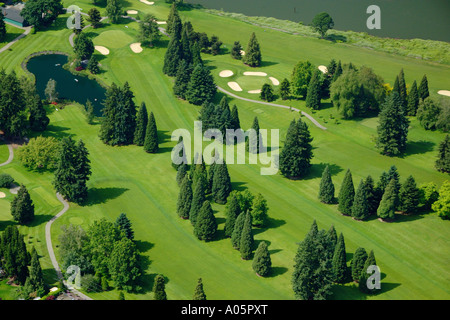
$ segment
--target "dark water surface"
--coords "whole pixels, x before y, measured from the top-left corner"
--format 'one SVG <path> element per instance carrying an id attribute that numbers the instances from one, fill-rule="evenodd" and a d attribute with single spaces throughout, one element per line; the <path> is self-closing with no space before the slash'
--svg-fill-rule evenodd
<path id="1" fill-rule="evenodd" d="M 102 103 L 105 98 L 105 94 L 106 90 L 95 81 L 85 77 L 76 76 L 61 67 L 68 62 L 67 56 L 56 54 L 49 55 L 44 55 L 35 57 L 30 59 L 27 65 L 28 70 L 36 76 L 36 87 L 38 92 L 42 99 L 45 99 L 45 88 L 50 78 L 54 79 L 57 83 L 56 90 L 59 94 L 59 98 L 63 98 L 78 102 L 79 103 L 85 105 L 87 100 L 89 99 L 94 107 L 94 111 L 97 116 L 101 116 Z"/>
<path id="2" fill-rule="evenodd" d="M 229 12 L 242 13 L 249 16 L 265 16 L 297 22 L 301 21 L 306 25 L 310 24 L 316 14 L 325 11 L 331 15 L 335 23 L 335 29 L 342 30 L 350 30 L 367 33 L 375 36 L 410 39 L 417 38 L 446 41 L 450 43 L 450 0 L 185 0 L 186 2 L 200 4 L 207 8 L 222 10 Z M 370 14 L 365 13 L 370 5 L 376 5 L 380 7 L 381 13 L 381 30 L 369 30 L 365 24 Z"/>

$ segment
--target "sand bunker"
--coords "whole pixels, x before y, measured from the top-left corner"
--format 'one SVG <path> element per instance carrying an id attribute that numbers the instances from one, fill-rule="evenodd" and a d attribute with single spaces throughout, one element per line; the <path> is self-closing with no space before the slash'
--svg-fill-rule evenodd
<path id="1" fill-rule="evenodd" d="M 235 91 L 242 91 L 242 89 L 237 82 L 228 82 L 228 86 Z"/>
<path id="2" fill-rule="evenodd" d="M 140 0 L 140 2 L 141 2 L 148 5 L 153 5 L 154 3 L 155 2 L 151 2 L 144 0 Z"/>
<path id="3" fill-rule="evenodd" d="M 219 76 L 224 78 L 227 77 L 231 77 L 234 73 L 230 70 L 224 70 L 220 72 L 219 75 Z"/>
<path id="4" fill-rule="evenodd" d="M 165 21 L 157 21 L 156 23 L 159 25 L 164 25 L 168 23 Z"/>
<path id="5" fill-rule="evenodd" d="M 257 94 L 261 93 L 261 89 L 256 89 L 258 90 L 252 90 L 248 91 L 248 93 L 253 94 Z"/>
<path id="6" fill-rule="evenodd" d="M 448 90 L 441 90 L 437 92 L 439 93 L 438 94 L 446 96 L 450 96 L 450 91 Z"/>
<path id="7" fill-rule="evenodd" d="M 95 46 L 94 48 L 102 54 L 104 55 L 108 55 L 110 53 L 109 49 L 105 48 L 107 47 L 101 46 Z"/>
<path id="8" fill-rule="evenodd" d="M 0 192 L 0 198 L 5 198 L 6 196 L 7 195 L 3 192 Z"/>
<path id="9" fill-rule="evenodd" d="M 267 76 L 267 73 L 261 72 L 244 72 L 243 74 L 246 76 Z"/>
<path id="10" fill-rule="evenodd" d="M 141 43 L 132 43 L 134 44 L 130 44 L 130 46 L 131 50 L 135 53 L 141 53 L 143 50 L 142 46 L 141 48 Z"/>
<path id="11" fill-rule="evenodd" d="M 138 14 L 138 11 L 134 10 L 127 10 L 127 14 Z"/>
<path id="12" fill-rule="evenodd" d="M 277 86 L 281 83 L 278 81 L 279 80 L 273 77 L 269 77 L 270 80 L 272 81 L 273 85 Z"/>
<path id="13" fill-rule="evenodd" d="M 328 71 L 327 67 L 323 65 L 321 65 L 317 68 L 323 73 L 327 73 Z"/>

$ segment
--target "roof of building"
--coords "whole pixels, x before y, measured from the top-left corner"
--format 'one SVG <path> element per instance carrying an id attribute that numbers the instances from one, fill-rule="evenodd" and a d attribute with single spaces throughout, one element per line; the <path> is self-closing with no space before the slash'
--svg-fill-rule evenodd
<path id="1" fill-rule="evenodd" d="M 3 16 L 4 14 L 5 18 L 18 22 L 22 23 L 26 20 L 21 16 L 21 10 L 17 8 L 13 7 L 10 7 L 6 8 L 2 8 Z"/>

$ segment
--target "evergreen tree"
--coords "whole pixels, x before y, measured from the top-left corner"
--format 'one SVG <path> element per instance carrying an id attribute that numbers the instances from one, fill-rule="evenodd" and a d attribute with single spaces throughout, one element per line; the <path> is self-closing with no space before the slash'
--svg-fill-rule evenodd
<path id="1" fill-rule="evenodd" d="M 189 217 L 192 225 L 195 227 L 197 221 L 197 217 L 206 199 L 206 195 L 205 197 L 206 192 L 207 186 L 206 187 L 207 182 L 204 176 L 202 176 L 204 175 L 200 176 L 196 184 L 195 183 L 195 187 L 193 183 L 193 191 L 194 189 L 193 195 L 192 202 L 189 213 Z"/>
<path id="2" fill-rule="evenodd" d="M 181 36 L 181 40 L 180 38 L 181 44 L 182 56 L 183 60 L 185 60 L 188 65 L 192 64 L 192 54 L 191 45 L 189 37 L 188 30 L 189 26 L 192 26 L 187 22 L 186 22 L 182 25 Z"/>
<path id="3" fill-rule="evenodd" d="M 100 71 L 98 60 L 95 55 L 92 55 L 88 62 L 87 69 L 93 74 L 98 74 Z"/>
<path id="4" fill-rule="evenodd" d="M 263 142 L 261 141 L 260 128 L 258 119 L 255 115 L 251 129 L 253 129 L 250 133 L 248 138 L 246 142 L 246 150 L 250 153 L 257 154 L 261 152 L 263 147 Z"/>
<path id="5" fill-rule="evenodd" d="M 15 197 L 11 203 L 11 214 L 13 217 L 13 219 L 22 225 L 30 223 L 34 218 L 34 205 L 32 200 L 27 189 L 24 185 L 21 185 L 16 197 Z"/>
<path id="6" fill-rule="evenodd" d="M 390 180 L 394 180 L 394 188 L 396 196 L 395 204 L 395 208 L 397 209 L 399 205 L 399 199 L 398 197 L 401 186 L 400 181 L 400 176 L 395 165 L 392 165 L 389 170 L 388 173 L 388 180 L 390 183 Z"/>
<path id="7" fill-rule="evenodd" d="M 320 108 L 321 100 L 320 91 L 321 87 L 320 86 L 319 75 L 320 71 L 316 70 L 313 74 L 310 81 L 307 89 L 306 100 L 306 106 L 314 110 L 319 110 Z"/>
<path id="8" fill-rule="evenodd" d="M 336 71 L 337 67 L 337 63 L 335 59 L 331 59 L 329 65 L 327 67 L 327 75 L 332 78 L 334 74 Z"/>
<path id="9" fill-rule="evenodd" d="M 226 220 L 224 229 L 225 237 L 231 237 L 233 233 L 235 223 L 237 218 L 240 214 L 241 210 L 238 199 L 236 195 L 236 192 L 231 192 L 229 197 L 227 201 L 227 204 L 225 210 Z"/>
<path id="10" fill-rule="evenodd" d="M 274 91 L 271 85 L 267 83 L 262 86 L 262 87 L 260 95 L 260 99 L 263 100 L 270 102 L 274 101 L 275 99 Z"/>
<path id="11" fill-rule="evenodd" d="M 282 82 L 280 84 L 280 95 L 283 101 L 289 99 L 291 92 L 291 85 L 288 79 L 286 78 L 284 78 Z"/>
<path id="12" fill-rule="evenodd" d="M 193 300 L 207 300 L 206 297 L 206 295 L 204 291 L 202 280 L 200 277 L 198 280 L 198 282 L 194 292 Z"/>
<path id="13" fill-rule="evenodd" d="M 226 163 L 224 160 L 223 164 L 216 164 L 214 171 L 214 175 L 212 189 L 212 195 L 215 202 L 219 204 L 225 204 L 229 195 L 232 190 L 231 182 Z"/>
<path id="14" fill-rule="evenodd" d="M 231 238 L 232 247 L 238 250 L 239 250 L 240 246 L 242 232 L 244 225 L 246 217 L 246 212 L 242 211 L 236 219 L 233 230 Z"/>
<path id="15" fill-rule="evenodd" d="M 242 52 L 242 47 L 239 41 L 235 41 L 233 46 L 231 50 L 231 56 L 233 59 L 240 60 L 242 59 L 242 55 L 241 50 Z"/>
<path id="16" fill-rule="evenodd" d="M 419 86 L 418 92 L 419 96 L 420 99 L 424 100 L 428 97 L 429 97 L 428 81 L 426 75 L 424 75 Z"/>
<path id="17" fill-rule="evenodd" d="M 167 296 L 165 290 L 165 280 L 163 275 L 159 274 L 155 277 L 154 281 L 153 290 L 152 290 L 154 293 L 154 300 L 167 300 Z"/>
<path id="18" fill-rule="evenodd" d="M 367 286 L 367 282 L 369 275 L 366 270 L 372 265 L 376 265 L 376 262 L 373 250 L 371 250 L 364 264 L 363 271 L 362 269 L 359 281 L 359 288 L 361 292 L 369 294 L 374 293 L 376 289 L 369 289 Z"/>
<path id="19" fill-rule="evenodd" d="M 193 42 L 195 43 L 191 44 L 192 63 L 193 66 L 196 66 L 200 64 L 203 64 L 203 61 L 201 57 L 201 53 L 200 46 L 198 42 Z"/>
<path id="20" fill-rule="evenodd" d="M 310 162 L 313 156 L 312 147 L 311 142 L 313 139 L 305 122 L 303 122 L 300 118 L 296 123 L 295 118 L 291 123 L 287 133 L 284 146 L 281 151 L 279 158 L 279 169 L 284 176 L 290 179 L 302 178 L 307 174 L 311 166 Z"/>
<path id="21" fill-rule="evenodd" d="M 181 20 L 178 11 L 176 2 L 173 2 L 167 21 L 167 30 L 170 36 L 174 36 L 172 35 L 179 33 L 177 32 L 181 32 Z"/>
<path id="22" fill-rule="evenodd" d="M 122 6 L 119 0 L 107 0 L 106 11 L 106 15 L 113 24 L 114 24 L 118 23 L 122 12 Z"/>
<path id="23" fill-rule="evenodd" d="M 359 220 L 363 220 L 368 217 L 370 213 L 369 200 L 369 196 L 367 186 L 365 182 L 361 178 L 361 180 L 355 194 L 353 204 L 351 210 L 351 214 L 354 219 Z"/>
<path id="24" fill-rule="evenodd" d="M 443 172 L 450 173 L 450 139 L 448 134 L 447 134 L 444 140 L 439 144 L 438 153 L 438 157 L 435 163 L 435 166 L 438 171 Z"/>
<path id="25" fill-rule="evenodd" d="M 176 179 L 178 186 L 181 186 L 181 184 L 185 176 L 189 176 L 188 171 L 189 168 L 187 164 L 183 163 L 179 166 L 178 167 Z"/>
<path id="26" fill-rule="evenodd" d="M 207 199 L 203 204 L 197 216 L 196 222 L 194 228 L 194 235 L 200 240 L 211 241 L 214 237 L 217 230 L 217 223 L 213 213 L 213 211 L 210 203 Z"/>
<path id="27" fill-rule="evenodd" d="M 404 72 L 402 68 L 398 76 L 399 84 L 399 95 L 400 99 L 404 114 L 406 115 L 408 113 L 407 108 L 407 92 L 405 79 L 404 74 Z"/>
<path id="28" fill-rule="evenodd" d="M 192 190 L 192 183 L 188 175 L 185 175 L 185 176 L 181 184 L 180 189 L 177 205 L 177 212 L 181 219 L 187 219 L 189 218 L 189 214 L 191 207 L 193 195 Z"/>
<path id="29" fill-rule="evenodd" d="M 160 40 L 161 36 L 157 22 L 155 16 L 151 14 L 145 14 L 141 21 L 139 23 L 139 30 L 138 41 L 145 45 L 152 47 Z"/>
<path id="30" fill-rule="evenodd" d="M 143 146 L 145 141 L 146 134 L 146 130 L 148 123 L 149 116 L 147 111 L 146 104 L 142 102 L 136 118 L 136 128 L 134 134 L 134 138 L 133 143 L 137 145 L 138 146 Z"/>
<path id="31" fill-rule="evenodd" d="M 174 94 L 179 98 L 184 99 L 186 98 L 186 93 L 189 81 L 191 76 L 192 70 L 191 66 L 183 59 L 179 65 L 173 89 Z"/>
<path id="32" fill-rule="evenodd" d="M 368 256 L 366 251 L 363 247 L 358 247 L 355 252 L 352 259 L 351 265 L 351 269 L 352 277 L 353 281 L 358 282 L 362 273 L 363 268 Z"/>
<path id="33" fill-rule="evenodd" d="M 7 32 L 6 31 L 6 25 L 4 21 L 4 16 L 2 11 L 0 9 L 0 42 L 3 42 L 5 40 Z"/>
<path id="34" fill-rule="evenodd" d="M 327 236 L 330 242 L 330 250 L 331 254 L 334 254 L 335 248 L 336 250 L 336 246 L 338 239 L 338 237 L 336 231 L 333 224 L 330 228 L 327 232 Z"/>
<path id="35" fill-rule="evenodd" d="M 244 64 L 248 65 L 251 67 L 258 67 L 261 65 L 262 59 L 260 48 L 260 46 L 256 37 L 255 33 L 253 32 L 250 38 L 247 48 L 246 53 L 243 59 Z"/>
<path id="36" fill-rule="evenodd" d="M 33 246 L 33 248 L 31 254 L 31 264 L 28 279 L 31 285 L 33 293 L 34 292 L 36 292 L 36 296 L 38 297 L 42 297 L 45 293 L 45 286 L 43 277 L 42 270 L 37 252 Z"/>
<path id="37" fill-rule="evenodd" d="M 144 144 L 144 150 L 148 153 L 157 153 L 159 149 L 158 142 L 158 135 L 156 123 L 153 113 L 154 112 L 150 112 L 149 121 L 148 119 Z"/>
<path id="38" fill-rule="evenodd" d="M 72 202 L 73 201 L 78 204 L 82 203 L 87 199 L 88 195 L 87 182 L 91 174 L 92 174 L 91 169 L 89 157 L 89 153 L 83 141 L 80 139 L 76 145 L 76 150 L 74 167 L 75 169 L 76 183 L 72 187 L 74 191 Z"/>
<path id="39" fill-rule="evenodd" d="M 252 265 L 252 267 L 255 273 L 260 276 L 264 277 L 270 274 L 272 264 L 271 261 L 270 255 L 267 244 L 265 241 L 261 241 L 255 253 Z"/>
<path id="40" fill-rule="evenodd" d="M 90 100 L 88 99 L 86 102 L 85 110 L 86 112 L 86 120 L 88 124 L 93 124 L 93 123 L 95 116 L 94 112 L 94 108 Z"/>
<path id="41" fill-rule="evenodd" d="M 94 7 L 95 8 L 91 8 L 88 12 L 88 16 L 89 16 L 87 19 L 88 21 L 94 29 L 100 26 L 101 22 L 100 23 L 101 17 L 101 15 L 98 9 Z"/>
<path id="42" fill-rule="evenodd" d="M 163 68 L 164 75 L 165 74 L 172 77 L 177 75 L 178 67 L 179 64 L 182 59 L 182 48 L 181 41 L 180 37 L 175 34 L 172 36 L 165 54 Z"/>
<path id="43" fill-rule="evenodd" d="M 338 198 L 339 206 L 338 204 L 338 209 L 342 214 L 347 215 L 351 215 L 353 203 L 354 202 L 355 192 L 353 183 L 352 176 L 350 169 L 349 168 L 346 172 L 344 179 L 342 183 Z"/>
<path id="44" fill-rule="evenodd" d="M 412 175 L 410 175 L 405 181 L 401 187 L 399 191 L 399 210 L 405 213 L 413 213 L 417 212 L 419 204 L 420 192 Z"/>
<path id="45" fill-rule="evenodd" d="M 332 263 L 332 268 L 334 277 L 334 281 L 338 283 L 345 283 L 347 279 L 348 271 L 346 260 L 346 254 L 345 243 L 344 238 L 342 232 L 338 238 L 337 242 L 333 256 Z"/>
<path id="46" fill-rule="evenodd" d="M 239 245 L 239 249 L 241 256 L 242 259 L 246 260 L 250 259 L 253 251 L 254 240 L 253 236 L 252 227 L 253 222 L 252 221 L 252 216 L 250 212 L 247 212 L 245 218 L 241 234 L 240 244 Z"/>
<path id="47" fill-rule="evenodd" d="M 233 107 L 231 111 L 231 128 L 229 129 L 233 129 L 236 130 L 241 128 L 239 116 L 237 106 L 235 105 L 233 105 Z"/>
<path id="48" fill-rule="evenodd" d="M 419 103 L 419 95 L 416 81 L 414 81 L 412 85 L 411 89 L 408 95 L 407 102 L 407 114 L 410 116 L 415 116 L 416 114 Z"/>
<path id="49" fill-rule="evenodd" d="M 40 132 L 45 131 L 50 121 L 48 117 L 47 116 L 46 111 L 43 104 L 41 99 L 40 99 L 39 95 L 35 94 L 33 101 L 31 105 L 29 105 L 30 114 L 29 119 L 30 128 L 34 131 L 38 131 Z"/>
<path id="50" fill-rule="evenodd" d="M 389 219 L 393 219 L 395 216 L 395 211 L 398 194 L 396 192 L 395 188 L 395 184 L 396 184 L 394 179 L 391 179 L 389 183 L 386 188 L 379 206 L 377 210 L 377 213 L 378 217 L 384 220 Z"/>
<path id="51" fill-rule="evenodd" d="M 374 181 L 372 177 L 369 175 L 365 180 L 364 182 L 366 186 L 369 215 L 375 213 L 378 207 L 379 203 L 380 200 L 378 198 L 376 189 L 374 185 Z"/>
<path id="52" fill-rule="evenodd" d="M 115 223 L 116 228 L 117 228 L 123 232 L 128 239 L 133 240 L 134 240 L 134 231 L 133 231 L 131 222 L 125 213 L 121 213 L 116 220 Z"/>
<path id="53" fill-rule="evenodd" d="M 91 59 L 92 56 L 94 52 L 94 45 L 92 41 L 85 33 L 81 32 L 78 36 L 75 37 L 74 42 L 74 46 L 73 48 L 76 55 L 78 59 L 82 60 Z M 115 0 L 108 0 L 111 1 L 117 1 Z"/>
<path id="54" fill-rule="evenodd" d="M 375 144 L 382 154 L 390 156 L 395 156 L 401 154 L 406 150 L 406 146 L 409 122 L 401 108 L 401 102 L 398 95 L 394 92 L 389 96 L 387 97 L 385 102 L 379 115 L 379 125 L 377 128 L 378 136 Z"/>
<path id="55" fill-rule="evenodd" d="M 324 170 L 322 174 L 322 178 L 320 183 L 319 192 L 319 197 L 318 197 L 321 202 L 328 204 L 332 204 L 334 201 L 335 190 L 333 182 L 332 181 L 329 166 L 327 165 Z"/>
<path id="56" fill-rule="evenodd" d="M 339 61 L 337 66 L 336 69 L 335 73 L 334 73 L 332 78 L 332 82 L 336 81 L 338 77 L 339 78 L 341 74 L 342 76 L 343 71 L 341 63 L 341 61 Z"/>
<path id="57" fill-rule="evenodd" d="M 217 91 L 214 79 L 209 69 L 201 64 L 198 64 L 194 69 L 187 87 L 186 94 L 186 98 L 189 103 L 196 105 L 202 105 L 203 103 L 212 101 Z"/>
<path id="58" fill-rule="evenodd" d="M 253 225 L 255 226 L 262 227 L 266 226 L 266 225 L 268 221 L 268 213 L 267 215 L 268 210 L 267 201 L 263 196 L 262 194 L 258 193 L 255 197 L 253 202 L 253 206 L 251 212 Z"/>

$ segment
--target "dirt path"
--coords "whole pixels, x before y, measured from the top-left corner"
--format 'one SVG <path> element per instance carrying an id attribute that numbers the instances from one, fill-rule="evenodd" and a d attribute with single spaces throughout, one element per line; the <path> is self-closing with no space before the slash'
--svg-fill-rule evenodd
<path id="1" fill-rule="evenodd" d="M 261 104 L 291 110 L 293 110 L 297 112 L 301 112 L 301 114 L 308 118 L 314 125 L 323 130 L 327 130 L 327 128 L 323 126 L 309 114 L 303 111 L 300 111 L 299 109 L 288 106 L 271 103 L 267 102 L 259 101 L 241 97 L 234 94 L 218 86 L 217 88 L 224 93 L 238 99 L 249 102 Z"/>

